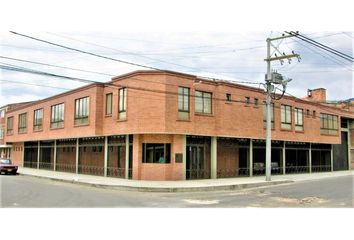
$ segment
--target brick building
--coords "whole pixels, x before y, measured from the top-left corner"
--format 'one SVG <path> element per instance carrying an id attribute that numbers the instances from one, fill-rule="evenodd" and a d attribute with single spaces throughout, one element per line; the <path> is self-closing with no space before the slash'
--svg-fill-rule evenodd
<path id="1" fill-rule="evenodd" d="M 265 95 L 263 90 L 225 81 L 201 79 L 196 76 L 167 71 L 137 71 L 131 73 L 115 77 L 109 83 L 96 83 L 8 110 L 4 116 L 3 136 L 4 144 L 11 147 L 11 156 L 14 162 L 22 166 L 27 167 L 133 179 L 140 180 L 176 180 L 264 175 L 265 157 L 265 128 L 264 107 Z M 308 97 L 317 96 L 314 101 L 285 96 L 280 100 L 274 101 L 272 109 L 272 174 L 346 170 L 354 168 L 354 111 L 323 105 L 317 100 L 326 96 L 325 89 L 314 89 Z"/>

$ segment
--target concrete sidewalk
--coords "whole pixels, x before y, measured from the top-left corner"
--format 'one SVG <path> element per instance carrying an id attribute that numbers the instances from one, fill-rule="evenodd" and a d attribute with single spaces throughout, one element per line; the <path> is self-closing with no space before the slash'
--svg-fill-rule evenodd
<path id="1" fill-rule="evenodd" d="M 58 172 L 43 170 L 19 167 L 18 172 L 20 175 L 24 175 L 55 180 L 104 188 L 123 190 L 157 192 L 187 192 L 204 191 L 225 190 L 229 190 L 268 186 L 273 185 L 290 183 L 300 181 L 312 180 L 345 176 L 354 176 L 354 171 L 343 171 L 306 174 L 280 175 L 276 175 L 272 176 L 272 181 L 265 181 L 265 176 L 232 178 L 195 180 L 181 181 L 157 181 L 135 180 L 130 180 L 118 178 L 105 177 L 88 175 L 71 173 Z"/>

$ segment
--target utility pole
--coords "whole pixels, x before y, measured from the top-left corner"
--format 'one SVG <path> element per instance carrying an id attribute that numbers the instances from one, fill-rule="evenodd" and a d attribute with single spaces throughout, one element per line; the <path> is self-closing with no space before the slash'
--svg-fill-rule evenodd
<path id="1" fill-rule="evenodd" d="M 276 90 L 273 84 L 281 84 L 283 88 L 283 94 L 285 93 L 286 85 L 292 79 L 284 80 L 280 74 L 271 71 L 271 61 L 278 61 L 282 64 L 284 63 L 284 59 L 288 60 L 289 64 L 291 63 L 291 59 L 295 57 L 300 61 L 300 55 L 294 53 L 294 51 L 290 54 L 281 53 L 278 48 L 282 40 L 286 38 L 293 37 L 293 35 L 287 35 L 283 34 L 282 36 L 274 38 L 266 38 L 267 44 L 267 57 L 265 60 L 267 63 L 267 73 L 265 78 L 266 84 L 265 83 L 266 89 L 266 162 L 265 167 L 266 181 L 271 181 L 271 114 L 272 92 Z M 280 41 L 277 46 L 272 43 L 273 41 Z M 273 53 L 271 53 L 271 47 L 275 48 L 274 49 Z M 281 55 L 279 56 L 274 52 L 277 52 Z M 275 57 L 272 57 L 274 53 Z"/>

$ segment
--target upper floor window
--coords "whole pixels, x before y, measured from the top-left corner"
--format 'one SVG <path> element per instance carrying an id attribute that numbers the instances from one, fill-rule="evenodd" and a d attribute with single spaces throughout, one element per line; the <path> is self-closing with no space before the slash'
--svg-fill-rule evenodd
<path id="1" fill-rule="evenodd" d="M 75 125 L 87 124 L 88 123 L 89 111 L 89 97 L 83 97 L 85 98 L 80 98 L 75 100 Z"/>
<path id="2" fill-rule="evenodd" d="M 258 98 L 254 98 L 254 105 L 257 106 L 258 106 L 258 102 L 259 102 Z"/>
<path id="3" fill-rule="evenodd" d="M 249 105 L 250 103 L 250 97 L 245 97 L 245 99 L 244 100 L 246 105 Z"/>
<path id="4" fill-rule="evenodd" d="M 43 118 L 43 109 L 36 109 L 38 110 L 34 110 L 34 121 L 33 123 L 34 131 L 42 130 Z"/>
<path id="5" fill-rule="evenodd" d="M 13 127 L 14 117 L 8 117 L 7 120 L 7 134 L 9 135 L 13 134 Z"/>
<path id="6" fill-rule="evenodd" d="M 226 93 L 226 100 L 227 102 L 231 102 L 232 101 L 231 96 L 231 94 L 230 93 Z"/>
<path id="7" fill-rule="evenodd" d="M 321 132 L 322 134 L 337 135 L 338 133 L 338 116 L 327 114 L 321 113 L 320 116 L 320 124 Z"/>
<path id="8" fill-rule="evenodd" d="M 263 116 L 264 128 L 266 128 L 266 122 L 267 116 L 266 107 L 266 103 L 264 100 L 263 105 Z M 271 103 L 270 108 L 271 106 L 270 112 L 271 110 L 271 128 L 274 129 L 274 103 Z"/>
<path id="9" fill-rule="evenodd" d="M 0 139 L 3 139 L 4 137 L 4 129 L 2 128 L 0 128 Z"/>
<path id="10" fill-rule="evenodd" d="M 127 101 L 127 88 L 122 88 L 120 89 L 119 90 L 119 108 L 118 106 L 119 119 L 125 119 L 126 117 Z"/>
<path id="11" fill-rule="evenodd" d="M 112 115 L 112 99 L 113 95 L 112 93 L 108 93 L 107 95 L 106 93 L 106 104 L 105 115 Z"/>
<path id="12" fill-rule="evenodd" d="M 303 109 L 299 108 L 295 108 L 295 130 L 298 131 L 302 131 L 304 130 L 303 123 Z"/>
<path id="13" fill-rule="evenodd" d="M 27 130 L 27 113 L 21 113 L 23 114 L 19 114 L 18 127 L 18 133 L 25 133 Z"/>
<path id="14" fill-rule="evenodd" d="M 287 105 L 281 105 L 281 128 L 284 129 L 291 129 L 292 127 L 292 120 L 291 115 L 292 107 Z"/>
<path id="15" fill-rule="evenodd" d="M 200 113 L 212 114 L 212 93 L 207 92 L 195 91 L 195 112 Z"/>
<path id="16" fill-rule="evenodd" d="M 190 89 L 185 87 L 178 87 L 178 111 L 181 112 L 189 112 L 189 95 Z"/>
<path id="17" fill-rule="evenodd" d="M 60 128 L 64 127 L 64 103 L 60 103 L 62 104 L 59 104 L 51 106 L 51 128 Z"/>
<path id="18" fill-rule="evenodd" d="M 1 109 L 0 112 L 0 118 L 4 118 L 5 114 L 5 110 L 3 109 Z"/>

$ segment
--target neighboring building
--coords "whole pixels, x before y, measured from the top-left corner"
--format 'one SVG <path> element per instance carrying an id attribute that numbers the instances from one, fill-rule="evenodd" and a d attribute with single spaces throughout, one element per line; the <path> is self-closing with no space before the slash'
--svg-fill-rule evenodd
<path id="1" fill-rule="evenodd" d="M 111 82 L 92 84 L 23 106 L 7 111 L 6 116 L 5 143 L 12 146 L 12 160 L 23 167 L 28 167 L 106 176 L 150 180 L 175 180 L 264 175 L 265 155 L 265 128 L 264 107 L 265 95 L 263 90 L 219 80 L 208 80 L 185 74 L 167 71 L 138 71 L 113 78 Z M 344 170 L 354 168 L 354 160 L 349 158 L 354 155 L 350 150 L 354 143 L 354 112 L 292 97 L 284 96 L 280 101 L 274 101 L 272 112 L 272 174 Z"/>
<path id="2" fill-rule="evenodd" d="M 31 103 L 32 102 L 22 102 L 20 103 L 16 103 L 10 104 L 0 107 L 0 158 L 11 158 L 11 149 L 12 145 L 6 145 L 5 142 L 4 137 L 5 139 L 5 131 L 6 127 L 5 122 L 5 113 L 18 107 Z"/>

